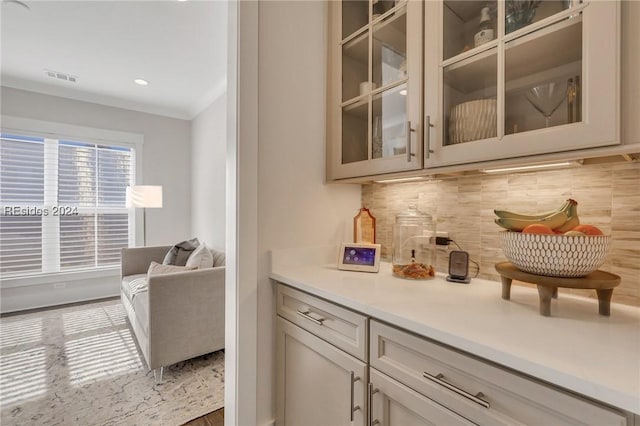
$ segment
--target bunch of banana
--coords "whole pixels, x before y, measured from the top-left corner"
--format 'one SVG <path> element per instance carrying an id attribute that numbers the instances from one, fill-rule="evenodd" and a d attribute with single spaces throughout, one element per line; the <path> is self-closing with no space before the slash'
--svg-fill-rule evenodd
<path id="1" fill-rule="evenodd" d="M 494 213 L 499 217 L 495 219 L 496 224 L 506 229 L 514 231 L 521 231 L 527 226 L 533 224 L 542 224 L 547 226 L 557 232 L 565 232 L 580 224 L 577 212 L 577 202 L 572 199 L 567 199 L 557 210 L 531 215 L 521 214 L 503 210 L 494 210 Z"/>

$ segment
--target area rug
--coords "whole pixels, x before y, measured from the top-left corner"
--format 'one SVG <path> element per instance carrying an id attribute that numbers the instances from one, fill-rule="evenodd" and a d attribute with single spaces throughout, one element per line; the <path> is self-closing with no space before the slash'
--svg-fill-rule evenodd
<path id="1" fill-rule="evenodd" d="M 148 370 L 130 329 L 120 300 L 113 299 L 96 303 L 85 304 L 0 318 L 0 423 L 4 425 L 179 425 L 222 407 L 224 398 L 224 350 L 176 364 L 164 369 L 163 383 L 156 384 L 152 372 Z"/>

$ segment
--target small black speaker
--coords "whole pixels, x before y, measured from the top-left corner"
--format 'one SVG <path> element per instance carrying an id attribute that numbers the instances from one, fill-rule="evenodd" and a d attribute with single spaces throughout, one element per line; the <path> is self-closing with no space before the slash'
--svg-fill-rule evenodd
<path id="1" fill-rule="evenodd" d="M 469 269 L 469 256 L 467 252 L 463 251 L 451 251 L 449 257 L 449 265 L 448 272 L 447 281 L 463 283 L 470 283 L 470 278 L 468 273 Z"/>

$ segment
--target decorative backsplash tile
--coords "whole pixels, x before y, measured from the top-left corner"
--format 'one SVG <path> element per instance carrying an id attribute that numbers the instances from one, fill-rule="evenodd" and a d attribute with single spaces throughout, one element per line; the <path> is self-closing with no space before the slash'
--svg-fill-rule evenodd
<path id="1" fill-rule="evenodd" d="M 612 236 L 611 251 L 601 269 L 620 275 L 622 284 L 614 290 L 612 301 L 640 306 L 640 163 L 629 162 L 586 166 L 561 170 L 504 175 L 490 175 L 450 178 L 432 182 L 362 185 L 362 202 L 377 219 L 376 241 L 383 245 L 382 256 L 391 260 L 392 230 L 396 215 L 413 203 L 421 210 L 435 217 L 438 230 L 449 232 L 449 236 L 480 265 L 479 277 L 499 281 L 499 276 L 494 268 L 494 263 L 505 260 L 497 233 L 501 230 L 494 222 L 493 209 L 504 209 L 527 213 L 556 209 L 567 197 L 578 201 L 578 212 L 582 223 L 595 225 Z M 448 251 L 456 249 L 454 244 L 448 249 L 438 249 L 436 268 L 440 272 L 446 272 L 448 265 Z M 573 292 L 596 298 L 594 291 L 560 289 L 561 292 Z M 470 264 L 471 273 L 475 273 L 475 266 Z"/>

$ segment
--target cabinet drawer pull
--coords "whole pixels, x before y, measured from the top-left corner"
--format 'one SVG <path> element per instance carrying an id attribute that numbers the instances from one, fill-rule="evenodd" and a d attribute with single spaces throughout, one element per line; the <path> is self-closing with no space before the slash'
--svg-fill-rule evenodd
<path id="1" fill-rule="evenodd" d="M 429 159 L 430 158 L 430 154 L 435 152 L 430 148 L 430 129 L 434 127 L 434 126 L 430 121 L 430 115 L 426 115 L 425 118 L 425 124 L 424 128 L 425 138 L 425 148 L 424 146 L 425 154 L 425 159 Z"/>
<path id="2" fill-rule="evenodd" d="M 359 376 L 356 377 L 354 372 L 352 370 L 350 373 L 350 421 L 353 422 L 354 420 L 354 415 L 355 411 L 357 411 L 361 409 L 359 405 L 354 407 L 354 384 L 355 382 L 360 380 Z"/>
<path id="3" fill-rule="evenodd" d="M 319 325 L 323 325 L 323 321 L 325 321 L 325 318 L 321 318 L 317 319 L 309 315 L 311 311 L 308 310 L 303 312 L 304 311 L 297 310 L 297 314 Z"/>
<path id="4" fill-rule="evenodd" d="M 487 400 L 480 399 L 485 396 L 481 391 L 474 395 L 449 383 L 444 380 L 444 376 L 441 372 L 435 376 L 432 375 L 427 372 L 423 372 L 423 377 L 432 381 L 462 396 L 467 398 L 472 401 L 486 408 L 490 408 L 490 404 Z"/>

